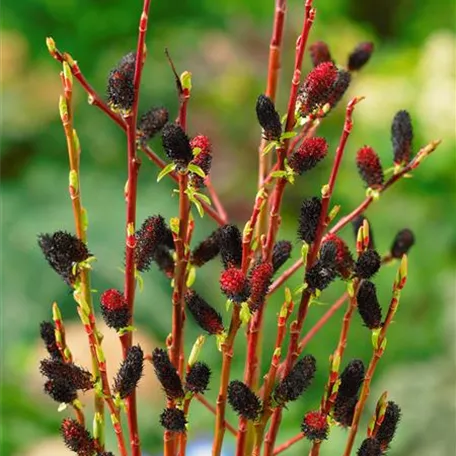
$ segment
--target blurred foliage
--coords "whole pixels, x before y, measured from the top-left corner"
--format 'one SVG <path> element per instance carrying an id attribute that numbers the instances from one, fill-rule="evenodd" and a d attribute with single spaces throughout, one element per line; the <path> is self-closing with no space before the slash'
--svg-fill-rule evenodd
<path id="1" fill-rule="evenodd" d="M 409 109 L 415 122 L 415 150 L 432 139 L 443 138 L 442 146 L 411 178 L 395 185 L 368 212 L 380 251 L 386 252 L 396 231 L 407 226 L 415 231 L 417 243 L 410 255 L 409 283 L 404 292 L 396 324 L 391 328 L 386 356 L 380 365 L 368 411 L 384 388 L 403 408 L 402 428 L 389 455 L 449 455 L 455 439 L 449 425 L 454 422 L 454 357 L 450 350 L 454 336 L 454 278 L 455 256 L 454 178 L 455 174 L 454 1 L 435 2 L 338 0 L 317 2 L 318 15 L 310 40 L 326 39 L 336 60 L 343 65 L 348 53 L 359 41 L 374 40 L 377 49 L 370 63 L 355 79 L 348 96 L 363 95 L 367 97 L 355 112 L 353 129 L 334 199 L 345 214 L 362 201 L 364 191 L 353 162 L 356 149 L 367 143 L 377 150 L 386 168 L 391 165 L 390 122 L 397 109 Z M 94 87 L 103 94 L 109 69 L 127 52 L 135 47 L 140 2 L 26 0 L 2 6 L 2 133 L 1 162 L 3 217 L 2 253 L 3 343 L 1 448 L 4 455 L 38 455 L 35 449 L 56 434 L 61 416 L 39 391 L 41 379 L 36 375 L 38 322 L 49 317 L 52 300 L 59 302 L 67 322 L 75 320 L 74 304 L 68 291 L 45 264 L 36 245 L 36 233 L 72 228 L 71 208 L 67 196 L 67 156 L 57 108 L 60 85 L 58 64 L 49 57 L 43 40 L 52 34 L 59 48 L 70 52 Z M 152 3 L 141 109 L 164 104 L 175 114 L 177 105 L 173 80 L 163 52 L 167 46 L 179 70 L 192 71 L 194 85 L 189 115 L 189 132 L 209 134 L 215 147 L 213 179 L 232 220 L 245 224 L 256 189 L 256 167 L 259 132 L 254 113 L 255 98 L 264 90 L 273 2 L 231 0 Z M 122 286 L 123 238 L 124 222 L 125 140 L 118 128 L 87 102 L 85 94 L 77 87 L 75 124 L 82 144 L 82 197 L 89 214 L 90 247 L 97 257 L 93 283 L 96 290 Z M 162 344 L 170 328 L 170 286 L 156 269 L 144 276 L 145 290 L 137 296 L 137 322 L 142 333 L 150 336 L 151 344 L 142 347 L 150 352 L 154 341 Z M 341 324 L 335 318 L 307 347 L 320 364 L 316 381 L 305 398 L 290 405 L 286 412 L 279 441 L 294 435 L 305 410 L 317 407 L 327 373 L 327 357 L 335 345 Z M 138 221 L 158 212 L 169 218 L 178 212 L 170 181 L 154 184 L 157 171 L 144 156 L 139 183 Z M 287 191 L 280 237 L 295 240 L 297 210 L 303 197 L 318 193 L 330 171 L 330 159 Z M 290 0 L 278 108 L 284 113 L 292 67 L 294 43 L 301 26 L 302 2 Z M 153 398 L 139 403 L 144 447 L 150 455 L 160 454 L 161 431 L 156 420 L 164 401 L 157 390 Z M 218 290 L 217 268 L 206 267 L 199 271 L 195 288 L 223 312 L 224 301 Z M 346 359 L 357 356 L 367 362 L 371 352 L 370 335 L 356 316 L 350 336 Z M 214 418 L 195 402 L 190 417 L 192 437 L 210 438 Z M 343 121 L 343 104 L 323 122 L 320 131 L 335 150 Z M 211 340 L 207 341 L 202 355 L 214 370 L 213 386 L 208 395 L 215 402 L 220 356 Z M 339 283 L 321 297 L 324 306 L 312 307 L 305 328 L 309 328 L 344 289 Z M 383 269 L 376 280 L 382 302 L 387 306 L 395 267 Z M 245 339 L 238 336 L 232 376 L 241 379 L 244 363 Z M 329 443 L 322 446 L 322 456 L 335 454 L 342 446 L 346 433 L 336 428 Z M 282 291 L 272 299 L 266 322 L 266 334 L 273 334 Z M 208 217 L 196 223 L 195 243 L 215 227 Z M 199 332 L 190 319 L 186 331 L 187 353 Z M 272 348 L 272 337 L 264 338 L 264 373 Z M 308 445 L 302 441 L 289 454 L 301 454 Z M 292 289 L 301 283 L 299 273 L 288 283 Z M 349 227 L 341 235 L 353 245 Z M 294 259 L 300 254 L 296 243 Z M 152 144 L 159 151 L 159 140 Z"/>

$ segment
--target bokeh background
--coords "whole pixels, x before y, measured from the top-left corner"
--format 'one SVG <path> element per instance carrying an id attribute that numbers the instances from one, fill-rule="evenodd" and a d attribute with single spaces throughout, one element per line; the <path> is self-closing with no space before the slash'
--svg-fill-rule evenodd
<path id="1" fill-rule="evenodd" d="M 413 117 L 415 151 L 432 139 L 444 139 L 437 152 L 408 179 L 392 187 L 368 212 L 379 251 L 386 253 L 397 230 L 408 227 L 415 231 L 417 242 L 410 255 L 409 282 L 403 294 L 400 310 L 389 334 L 387 352 L 379 367 L 366 412 L 370 413 L 383 390 L 404 409 L 402 423 L 389 455 L 394 456 L 444 456 L 454 454 L 455 404 L 455 203 L 455 58 L 454 1 L 446 0 L 436 2 L 336 0 L 317 0 L 318 15 L 309 41 L 326 40 L 340 65 L 359 41 L 372 40 L 377 48 L 370 62 L 354 80 L 347 96 L 366 95 L 354 114 L 355 126 L 348 145 L 334 199 L 344 214 L 357 206 L 365 194 L 354 163 L 355 150 L 367 143 L 377 150 L 386 168 L 393 162 L 389 131 L 392 118 L 399 109 L 408 109 Z M 60 90 L 59 65 L 48 56 L 44 37 L 53 35 L 60 49 L 70 51 L 95 89 L 104 94 L 107 75 L 122 55 L 135 48 L 137 25 L 142 1 L 24 0 L 2 4 L 2 137 L 1 160 L 2 194 L 2 334 L 1 454 L 18 456 L 67 455 L 57 435 L 60 420 L 67 414 L 44 396 L 37 363 L 44 354 L 37 337 L 39 321 L 50 318 L 51 303 L 56 300 L 64 312 L 70 346 L 78 362 L 89 367 L 85 338 L 78 324 L 70 292 L 46 265 L 36 245 L 36 234 L 72 228 L 71 206 L 67 195 L 67 155 L 57 105 Z M 189 109 L 189 133 L 205 133 L 212 139 L 214 151 L 213 181 L 227 208 L 230 219 L 242 226 L 248 218 L 256 187 L 257 147 L 260 134 L 254 111 L 256 97 L 264 91 L 273 2 L 257 0 L 195 0 L 183 2 L 153 2 L 147 44 L 149 52 L 142 85 L 141 112 L 153 105 L 166 105 L 174 116 L 177 105 L 174 82 L 163 51 L 167 46 L 179 70 L 193 73 L 193 91 Z M 122 280 L 126 143 L 121 131 L 95 108 L 88 105 L 86 95 L 77 86 L 75 124 L 82 146 L 82 182 L 84 206 L 88 209 L 90 248 L 97 256 L 93 278 L 94 288 L 122 287 Z M 170 329 L 170 284 L 155 268 L 144 276 L 144 291 L 137 296 L 137 337 L 146 352 L 163 343 Z M 327 356 L 334 349 L 340 326 L 341 312 L 307 347 L 320 364 L 315 383 L 300 401 L 290 404 L 278 439 L 279 443 L 297 433 L 304 412 L 317 406 L 327 374 Z M 144 453 L 151 456 L 161 454 L 161 431 L 156 419 L 165 402 L 149 365 L 140 388 L 139 410 Z M 159 212 L 169 219 L 178 211 L 170 180 L 156 185 L 157 169 L 144 157 L 139 180 L 138 221 Z M 329 175 L 329 159 L 287 191 L 280 237 L 296 241 L 296 219 L 301 199 L 318 193 Z M 277 106 L 284 113 L 291 74 L 295 39 L 301 27 L 302 1 L 289 0 L 283 67 Z M 208 455 L 214 418 L 196 402 L 192 407 L 190 434 L 192 455 Z M 217 282 L 218 266 L 199 270 L 195 287 L 227 317 Z M 356 315 L 345 360 L 356 356 L 368 362 L 371 353 L 370 336 Z M 328 139 L 333 154 L 343 122 L 343 103 L 322 124 L 320 133 Z M 213 368 L 213 387 L 207 396 L 214 402 L 221 359 L 213 340 L 207 340 L 202 356 Z M 339 283 L 323 294 L 322 305 L 312 307 L 306 328 L 316 321 L 344 289 Z M 382 269 L 376 280 L 382 302 L 386 307 L 396 267 Z M 105 330 L 105 345 L 112 375 L 120 361 L 118 343 L 112 331 Z M 324 456 L 339 454 L 347 433 L 336 428 L 320 453 Z M 246 340 L 241 335 L 236 346 L 232 378 L 242 378 Z M 275 315 L 283 296 L 282 290 L 271 300 L 266 334 L 274 335 Z M 197 221 L 195 242 L 201 239 L 215 227 L 208 217 Z M 190 319 L 186 334 L 188 350 L 200 331 Z M 272 336 L 264 339 L 263 373 L 271 354 Z M 301 442 L 288 451 L 290 455 L 307 454 L 308 443 Z M 352 230 L 348 227 L 341 234 L 353 246 Z M 227 435 L 225 455 L 233 454 L 232 442 Z M 291 289 L 299 285 L 301 273 L 289 281 Z M 84 400 L 90 413 L 90 394 Z M 108 436 L 109 445 L 115 448 L 112 434 Z M 160 152 L 159 140 L 152 144 Z M 364 418 L 360 434 L 367 428 Z M 300 254 L 296 244 L 294 259 Z"/>

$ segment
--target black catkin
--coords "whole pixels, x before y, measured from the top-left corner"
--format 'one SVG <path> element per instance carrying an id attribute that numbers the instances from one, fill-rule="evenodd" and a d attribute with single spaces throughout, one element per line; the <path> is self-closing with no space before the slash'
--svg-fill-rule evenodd
<path id="1" fill-rule="evenodd" d="M 281 240 L 276 242 L 273 248 L 272 259 L 272 264 L 274 273 L 278 271 L 286 262 L 290 258 L 292 249 L 292 242 L 285 240 Z"/>
<path id="2" fill-rule="evenodd" d="M 413 130 L 410 114 L 406 110 L 402 110 L 397 113 L 393 119 L 391 129 L 391 135 L 394 157 L 394 163 L 398 165 L 408 164 L 411 158 L 412 152 Z"/>
<path id="3" fill-rule="evenodd" d="M 185 389 L 195 394 L 203 394 L 207 390 L 209 383 L 211 375 L 211 371 L 209 367 L 206 363 L 202 362 L 197 362 L 192 365 L 189 371 L 186 376 Z"/>
<path id="4" fill-rule="evenodd" d="M 382 453 L 381 447 L 377 439 L 373 438 L 366 438 L 362 443 L 360 447 L 357 452 L 357 456 L 382 456 L 383 452 Z"/>
<path id="5" fill-rule="evenodd" d="M 355 359 L 350 361 L 340 376 L 341 383 L 340 383 L 338 391 L 338 396 L 352 397 L 356 396 L 364 380 L 365 370 L 364 363 L 359 359 Z"/>
<path id="6" fill-rule="evenodd" d="M 51 380 L 60 381 L 64 381 L 74 389 L 86 391 L 93 388 L 92 376 L 90 372 L 72 363 L 66 363 L 61 359 L 54 359 L 43 359 L 40 363 L 40 373 L 44 376 Z"/>
<path id="7" fill-rule="evenodd" d="M 220 253 L 220 249 L 218 240 L 218 236 L 219 230 L 216 230 L 209 236 L 205 239 L 192 251 L 190 260 L 191 264 L 195 266 L 200 267 L 216 257 Z"/>
<path id="8" fill-rule="evenodd" d="M 193 158 L 192 148 L 191 147 L 189 138 L 181 127 L 176 124 L 166 124 L 162 130 L 162 141 L 163 147 L 168 158 L 180 168 L 186 168 Z"/>
<path id="9" fill-rule="evenodd" d="M 95 443 L 89 432 L 80 424 L 75 419 L 65 418 L 61 424 L 60 431 L 66 447 L 80 456 L 92 456 L 95 451 Z"/>
<path id="10" fill-rule="evenodd" d="M 275 401 L 280 404 L 283 404 L 287 402 L 294 401 L 309 387 L 314 377 L 316 370 L 316 359 L 311 355 L 307 355 L 297 362 L 290 372 L 276 387 L 273 394 Z"/>
<path id="11" fill-rule="evenodd" d="M 395 237 L 393 243 L 391 247 L 391 255 L 393 258 L 400 259 L 403 255 L 408 253 L 408 252 L 415 242 L 415 237 L 413 233 L 410 229 L 404 229 L 399 231 Z"/>
<path id="12" fill-rule="evenodd" d="M 301 431 L 305 436 L 307 440 L 314 441 L 321 441 L 327 439 L 329 431 L 329 425 L 327 419 L 327 415 L 323 414 L 320 410 L 309 412 L 305 415 L 301 424 Z"/>
<path id="13" fill-rule="evenodd" d="M 51 234 L 42 234 L 38 236 L 38 243 L 49 265 L 59 274 L 66 284 L 72 287 L 78 277 L 79 272 L 75 266 L 80 263 L 88 259 L 91 255 L 83 241 L 82 241 L 75 236 L 65 231 L 58 231 Z"/>
<path id="14" fill-rule="evenodd" d="M 221 315 L 200 296 L 192 290 L 188 290 L 185 296 L 185 302 L 188 309 L 199 326 L 210 335 L 221 334 L 224 330 L 222 319 Z"/>
<path id="15" fill-rule="evenodd" d="M 178 433 L 182 433 L 186 432 L 186 427 L 187 421 L 184 413 L 182 410 L 175 408 L 166 408 L 160 416 L 160 423 L 162 427 L 168 431 Z"/>
<path id="16" fill-rule="evenodd" d="M 238 227 L 228 223 L 220 228 L 217 233 L 217 239 L 223 264 L 225 269 L 232 267 L 240 268 L 242 263 L 242 236 Z"/>
<path id="17" fill-rule="evenodd" d="M 249 420 L 253 421 L 258 418 L 261 408 L 261 401 L 250 389 L 247 385 L 240 381 L 235 380 L 230 382 L 228 389 L 228 402 L 236 413 L 240 416 Z"/>
<path id="18" fill-rule="evenodd" d="M 368 280 L 364 280 L 360 284 L 357 295 L 358 311 L 366 327 L 372 330 L 375 329 L 380 328 L 382 320 L 382 313 L 380 305 L 377 298 L 376 288 L 374 284 Z"/>
<path id="19" fill-rule="evenodd" d="M 282 132 L 282 128 L 279 114 L 276 110 L 274 104 L 270 98 L 264 95 L 260 95 L 257 100 L 256 107 L 256 112 L 258 121 L 264 131 L 264 135 L 267 140 L 279 140 Z"/>
<path id="20" fill-rule="evenodd" d="M 149 110 L 141 116 L 138 125 L 138 136 L 141 141 L 146 142 L 153 138 L 156 134 L 160 132 L 168 121 L 169 115 L 168 110 L 163 107 L 154 107 Z"/>
<path id="21" fill-rule="evenodd" d="M 157 377 L 162 386 L 168 400 L 174 400 L 184 398 L 184 393 L 180 379 L 176 369 L 171 362 L 165 350 L 159 348 L 155 348 L 152 354 L 152 363 Z"/>
<path id="22" fill-rule="evenodd" d="M 115 68 L 109 74 L 107 87 L 108 103 L 112 109 L 127 112 L 130 110 L 133 104 L 135 95 L 134 90 L 134 79 L 136 59 L 136 52 L 130 52 L 123 57 Z"/>
<path id="23" fill-rule="evenodd" d="M 362 252 L 356 262 L 355 267 L 355 274 L 360 278 L 365 279 L 369 279 L 377 273 L 380 268 L 381 264 L 381 257 L 376 251 L 371 249 L 367 249 L 366 251 Z"/>
<path id="24" fill-rule="evenodd" d="M 395 403 L 393 401 L 389 401 L 386 408 L 384 418 L 376 434 L 376 438 L 380 443 L 383 448 L 388 448 L 388 447 L 393 439 L 397 429 L 398 424 L 401 418 L 401 410 L 399 406 Z"/>
<path id="25" fill-rule="evenodd" d="M 319 223 L 321 212 L 321 200 L 317 197 L 312 197 L 304 200 L 301 206 L 298 229 L 298 237 L 300 240 L 310 244 L 315 240 L 316 232 Z"/>
<path id="26" fill-rule="evenodd" d="M 347 66 L 350 71 L 359 71 L 370 59 L 374 49 L 374 46 L 372 42 L 365 42 L 357 45 L 355 49 L 349 54 Z"/>
<path id="27" fill-rule="evenodd" d="M 71 403 L 77 399 L 77 392 L 73 385 L 65 379 L 57 379 L 55 380 L 49 380 L 45 382 L 44 388 L 44 392 L 50 396 L 54 400 L 59 403 Z"/>
<path id="28" fill-rule="evenodd" d="M 143 374 L 144 362 L 144 355 L 141 346 L 137 345 L 129 348 L 126 358 L 122 363 L 118 371 L 115 379 L 113 388 L 114 392 L 119 394 L 120 398 L 124 399 L 132 394 L 136 388 Z"/>
<path id="29" fill-rule="evenodd" d="M 44 343 L 45 347 L 52 359 L 61 359 L 62 357 L 61 353 L 57 345 L 55 334 L 55 328 L 53 322 L 43 321 L 40 325 L 40 337 Z"/>

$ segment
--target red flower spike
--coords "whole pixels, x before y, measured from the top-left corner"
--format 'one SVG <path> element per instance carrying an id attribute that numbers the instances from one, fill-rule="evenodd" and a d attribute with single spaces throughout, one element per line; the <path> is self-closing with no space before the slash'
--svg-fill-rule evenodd
<path id="1" fill-rule="evenodd" d="M 342 278 L 347 279 L 351 274 L 353 269 L 354 263 L 352 255 L 347 245 L 341 238 L 334 234 L 328 234 L 325 239 L 323 243 L 324 244 L 327 242 L 333 242 L 336 247 L 336 260 L 335 258 L 336 268 L 338 273 Z"/>
<path id="2" fill-rule="evenodd" d="M 251 273 L 250 280 L 250 289 L 251 289 L 249 303 L 251 311 L 255 311 L 259 309 L 262 305 L 264 301 L 266 295 L 268 291 L 273 273 L 273 267 L 271 263 L 260 263 L 254 267 Z"/>
<path id="3" fill-rule="evenodd" d="M 118 310 L 127 307 L 127 303 L 124 297 L 123 293 L 118 290 L 114 289 L 109 289 L 102 293 L 100 299 L 101 305 L 105 307 L 106 309 L 111 310 Z"/>
<path id="4" fill-rule="evenodd" d="M 315 67 L 322 63 L 327 62 L 332 62 L 332 57 L 331 59 L 330 51 L 328 46 L 325 42 L 321 41 L 316 41 L 318 42 L 313 43 L 309 48 L 310 57 L 312 61 L 314 67 Z"/>
<path id="5" fill-rule="evenodd" d="M 328 434 L 329 430 L 329 426 L 327 420 L 327 416 L 318 410 L 309 412 L 305 415 L 303 421 L 301 425 L 301 429 L 306 438 L 311 441 L 319 441 L 327 439 Z"/>
<path id="6" fill-rule="evenodd" d="M 384 181 L 384 176 L 382 166 L 379 158 L 374 149 L 368 146 L 364 146 L 364 147 L 358 150 L 356 160 L 357 165 L 359 173 L 362 178 L 368 187 L 375 189 L 381 187 Z"/>
<path id="7" fill-rule="evenodd" d="M 220 284 L 222 292 L 231 300 L 237 303 L 242 303 L 248 299 L 250 290 L 249 283 L 247 278 L 241 269 L 236 268 L 232 267 L 222 272 L 220 279 Z"/>
<path id="8" fill-rule="evenodd" d="M 301 102 L 301 114 L 304 116 L 328 102 L 333 90 L 333 87 L 337 80 L 338 76 L 338 71 L 336 66 L 331 62 L 324 62 L 313 69 L 308 75 L 301 86 L 299 90 L 298 100 Z"/>
<path id="9" fill-rule="evenodd" d="M 197 148 L 201 149 L 201 153 L 206 153 L 211 154 L 212 152 L 212 146 L 208 137 L 204 135 L 198 135 L 193 138 L 190 142 L 191 148 L 193 149 Z"/>
<path id="10" fill-rule="evenodd" d="M 318 137 L 310 138 L 304 140 L 296 151 L 292 153 L 289 162 L 290 167 L 299 175 L 314 168 L 326 155 L 328 150 L 328 144 L 324 138 Z"/>
<path id="11" fill-rule="evenodd" d="M 92 456 L 95 451 L 95 444 L 91 436 L 84 426 L 83 426 L 73 419 L 65 418 L 62 422 L 60 430 L 61 430 L 61 434 L 66 445 L 70 450 L 76 453 L 80 456 Z"/>

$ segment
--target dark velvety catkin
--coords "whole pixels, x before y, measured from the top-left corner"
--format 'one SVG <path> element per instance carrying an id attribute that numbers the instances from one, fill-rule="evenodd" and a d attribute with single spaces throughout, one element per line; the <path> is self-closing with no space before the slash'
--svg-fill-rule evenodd
<path id="1" fill-rule="evenodd" d="M 219 246 L 223 264 L 226 269 L 233 267 L 241 268 L 242 258 L 242 235 L 238 227 L 232 224 L 228 224 L 221 227 L 217 232 L 217 241 Z"/>
<path id="2" fill-rule="evenodd" d="M 356 162 L 360 176 L 368 187 L 376 189 L 382 186 L 384 179 L 384 175 L 381 163 L 379 158 L 375 151 L 370 146 L 365 146 L 358 150 L 356 158 Z"/>
<path id="3" fill-rule="evenodd" d="M 185 300 L 187 308 L 190 312 L 199 326 L 210 335 L 221 334 L 224 330 L 222 319 L 221 315 L 200 296 L 192 290 L 188 290 L 185 295 Z"/>
<path id="4" fill-rule="evenodd" d="M 219 230 L 215 230 L 194 249 L 191 254 L 190 261 L 192 265 L 200 267 L 214 258 L 219 254 L 220 250 L 218 239 L 218 234 Z"/>
<path id="5" fill-rule="evenodd" d="M 411 158 L 412 152 L 413 130 L 410 114 L 406 110 L 398 111 L 392 121 L 391 132 L 391 138 L 393 147 L 394 159 L 394 163 L 399 165 L 402 164 L 408 164 Z"/>
<path id="6" fill-rule="evenodd" d="M 44 343 L 45 347 L 49 354 L 53 359 L 61 359 L 62 356 L 56 342 L 55 333 L 55 328 L 53 322 L 43 321 L 40 325 L 40 336 Z"/>
<path id="7" fill-rule="evenodd" d="M 301 144 L 291 155 L 288 162 L 293 171 L 300 175 L 314 168 L 319 162 L 325 158 L 328 150 L 328 144 L 324 138 L 316 137 L 305 139 Z"/>
<path id="8" fill-rule="evenodd" d="M 281 240 L 276 242 L 273 248 L 272 259 L 272 264 L 274 273 L 278 271 L 283 264 L 290 258 L 292 249 L 292 242 L 285 240 Z"/>
<path id="9" fill-rule="evenodd" d="M 140 345 L 129 347 L 126 358 L 122 363 L 118 371 L 114 381 L 113 391 L 118 394 L 123 399 L 131 395 L 137 386 L 143 374 L 144 364 L 144 355 Z"/>
<path id="10" fill-rule="evenodd" d="M 147 218 L 143 223 L 135 235 L 136 240 L 135 255 L 135 261 L 136 267 L 140 272 L 144 272 L 150 269 L 151 264 L 154 260 L 154 256 L 159 246 L 164 245 L 169 248 L 173 243 L 172 238 L 172 232 L 161 215 L 155 215 Z"/>
<path id="11" fill-rule="evenodd" d="M 337 271 L 336 266 L 326 265 L 319 259 L 307 272 L 305 276 L 305 281 L 307 284 L 308 289 L 312 292 L 319 290 L 321 291 L 325 289 L 334 281 L 337 276 Z"/>
<path id="12" fill-rule="evenodd" d="M 301 206 L 298 229 L 298 237 L 300 240 L 310 244 L 315 240 L 316 232 L 320 218 L 321 212 L 321 200 L 317 197 L 312 197 L 304 200 Z"/>
<path id="13" fill-rule="evenodd" d="M 370 59 L 374 49 L 374 46 L 372 42 L 364 42 L 357 45 L 355 49 L 351 52 L 348 58 L 347 66 L 350 71 L 357 71 L 361 69 Z"/>
<path id="14" fill-rule="evenodd" d="M 163 246 L 164 245 L 159 245 L 156 249 L 153 255 L 153 261 L 158 267 L 161 271 L 165 273 L 168 277 L 172 277 L 174 273 L 175 262 L 172 255 L 167 247 Z"/>
<path id="15" fill-rule="evenodd" d="M 108 103 L 112 109 L 116 110 L 129 111 L 133 105 L 134 97 L 134 80 L 136 57 L 136 52 L 130 52 L 123 57 L 115 68 L 109 74 L 107 87 Z"/>
<path id="16" fill-rule="evenodd" d="M 382 448 L 383 449 L 387 449 L 394 437 L 399 422 L 401 418 L 401 410 L 399 406 L 395 403 L 393 401 L 389 401 L 386 408 L 384 418 L 382 423 L 377 431 L 376 438 L 379 442 Z"/>
<path id="17" fill-rule="evenodd" d="M 169 431 L 177 433 L 182 433 L 186 432 L 186 427 L 187 421 L 184 413 L 182 410 L 175 408 L 166 408 L 160 416 L 160 423 L 163 428 Z"/>
<path id="18" fill-rule="evenodd" d="M 147 141 L 153 138 L 156 134 L 160 132 L 167 122 L 168 122 L 169 114 L 167 109 L 163 107 L 154 107 L 149 110 L 141 116 L 138 125 L 138 136 L 141 141 Z"/>
<path id="19" fill-rule="evenodd" d="M 69 382 L 64 379 L 59 379 L 55 380 L 49 380 L 45 382 L 44 387 L 44 392 L 48 395 L 54 400 L 59 403 L 71 403 L 77 399 L 77 392 L 73 385 Z"/>
<path id="20" fill-rule="evenodd" d="M 301 424 L 301 430 L 304 435 L 308 440 L 313 441 L 319 441 L 327 439 L 329 431 L 329 425 L 327 420 L 327 416 L 319 410 L 309 412 L 305 415 Z"/>
<path id="21" fill-rule="evenodd" d="M 338 396 L 352 397 L 356 395 L 364 380 L 365 370 L 363 361 L 359 359 L 352 359 L 345 368 L 340 376 L 340 383 L 338 391 Z"/>
<path id="22" fill-rule="evenodd" d="M 65 231 L 58 231 L 51 234 L 42 234 L 38 236 L 38 243 L 48 263 L 61 277 L 69 286 L 73 286 L 78 276 L 78 270 L 74 268 L 75 264 L 82 262 L 88 259 L 91 255 L 83 241 L 82 241 L 75 236 Z"/>
<path id="23" fill-rule="evenodd" d="M 376 251 L 371 249 L 368 249 L 361 253 L 356 262 L 355 267 L 355 274 L 360 278 L 364 279 L 368 279 L 372 277 L 377 273 L 380 268 L 381 264 L 381 257 Z"/>
<path id="24" fill-rule="evenodd" d="M 369 225 L 369 239 L 368 248 L 371 249 L 375 249 L 375 245 L 373 233 L 372 225 L 367 218 L 362 215 L 361 215 L 352 220 L 352 224 L 354 233 L 355 241 L 356 242 L 359 229 L 363 226 L 364 220 L 368 220 L 367 221 Z"/>
<path id="25" fill-rule="evenodd" d="M 306 355 L 296 363 L 290 372 L 276 387 L 273 393 L 274 400 L 280 404 L 285 404 L 286 402 L 295 401 L 310 385 L 314 377 L 316 370 L 316 359 L 311 355 Z"/>
<path id="26" fill-rule="evenodd" d="M 168 400 L 174 400 L 184 398 L 184 393 L 180 379 L 176 369 L 171 362 L 165 350 L 156 347 L 152 353 L 152 363 L 157 377 L 162 386 Z"/>
<path id="27" fill-rule="evenodd" d="M 337 73 L 337 77 L 332 87 L 331 93 L 328 99 L 328 103 L 332 106 L 330 107 L 333 108 L 338 104 L 345 94 L 349 87 L 352 79 L 351 75 L 349 72 L 342 69 L 338 69 Z"/>
<path id="28" fill-rule="evenodd" d="M 342 278 L 346 279 L 350 277 L 353 270 L 354 265 L 354 261 L 350 251 L 347 245 L 341 238 L 334 234 L 329 234 L 325 236 L 322 248 L 328 242 L 332 242 L 336 248 L 335 261 L 335 268 L 337 272 Z"/>
<path id="29" fill-rule="evenodd" d="M 276 110 L 273 102 L 270 98 L 264 95 L 260 95 L 257 100 L 256 106 L 256 110 L 257 118 L 259 123 L 263 129 L 264 133 L 264 137 L 269 140 L 279 140 L 282 132 L 282 128 L 279 114 Z"/>
<path id="30" fill-rule="evenodd" d="M 415 237 L 413 233 L 410 229 L 404 229 L 400 231 L 396 235 L 391 248 L 391 256 L 398 259 L 402 258 L 403 255 L 408 253 L 409 249 L 414 245 L 415 241 Z"/>
<path id="31" fill-rule="evenodd" d="M 66 363 L 61 359 L 43 359 L 40 363 L 40 373 L 44 376 L 51 380 L 62 380 L 64 381 L 76 390 L 81 390 L 85 391 L 93 388 L 92 376 L 90 372 L 72 363 Z"/>
<path id="32" fill-rule="evenodd" d="M 162 130 L 162 143 L 167 157 L 179 167 L 184 168 L 188 165 L 193 158 L 192 149 L 190 145 L 190 140 L 182 128 L 176 124 L 166 124 Z"/>
<path id="33" fill-rule="evenodd" d="M 317 41 L 309 46 L 309 53 L 313 66 L 315 67 L 322 63 L 327 62 L 332 62 L 330 51 L 328 46 L 326 42 L 321 41 Z"/>
<path id="34" fill-rule="evenodd" d="M 335 402 L 333 412 L 333 417 L 341 426 L 346 427 L 350 427 L 352 423 L 354 415 L 356 405 L 358 400 L 357 396 L 348 397 L 340 395 L 338 395 Z"/>
<path id="35" fill-rule="evenodd" d="M 382 451 L 379 443 L 377 439 L 373 438 L 366 438 L 362 443 L 360 447 L 357 452 L 357 456 L 382 456 L 383 452 Z"/>
<path id="36" fill-rule="evenodd" d="M 376 289 L 375 285 L 371 282 L 367 280 L 361 282 L 357 295 L 358 311 L 366 327 L 372 330 L 380 327 L 382 320 L 382 313 L 380 305 L 377 298 Z"/>
<path id="37" fill-rule="evenodd" d="M 240 381 L 235 380 L 230 382 L 228 389 L 228 393 L 227 397 L 230 405 L 237 414 L 242 417 L 252 421 L 258 418 L 261 408 L 261 401 L 250 389 L 247 385 Z"/>
<path id="38" fill-rule="evenodd" d="M 207 390 L 209 383 L 211 375 L 211 371 L 209 367 L 206 363 L 202 362 L 197 362 L 192 365 L 189 371 L 186 376 L 185 389 L 195 394 L 203 394 Z"/>
<path id="39" fill-rule="evenodd" d="M 61 424 L 60 431 L 65 444 L 70 450 L 78 454 L 78 456 L 92 456 L 95 452 L 95 443 L 89 432 L 80 424 L 75 419 L 65 418 Z"/>
<path id="40" fill-rule="evenodd" d="M 131 313 L 127 303 L 122 292 L 115 289 L 108 289 L 100 297 L 100 304 L 102 316 L 107 326 L 118 330 L 127 326 L 130 319 Z"/>

